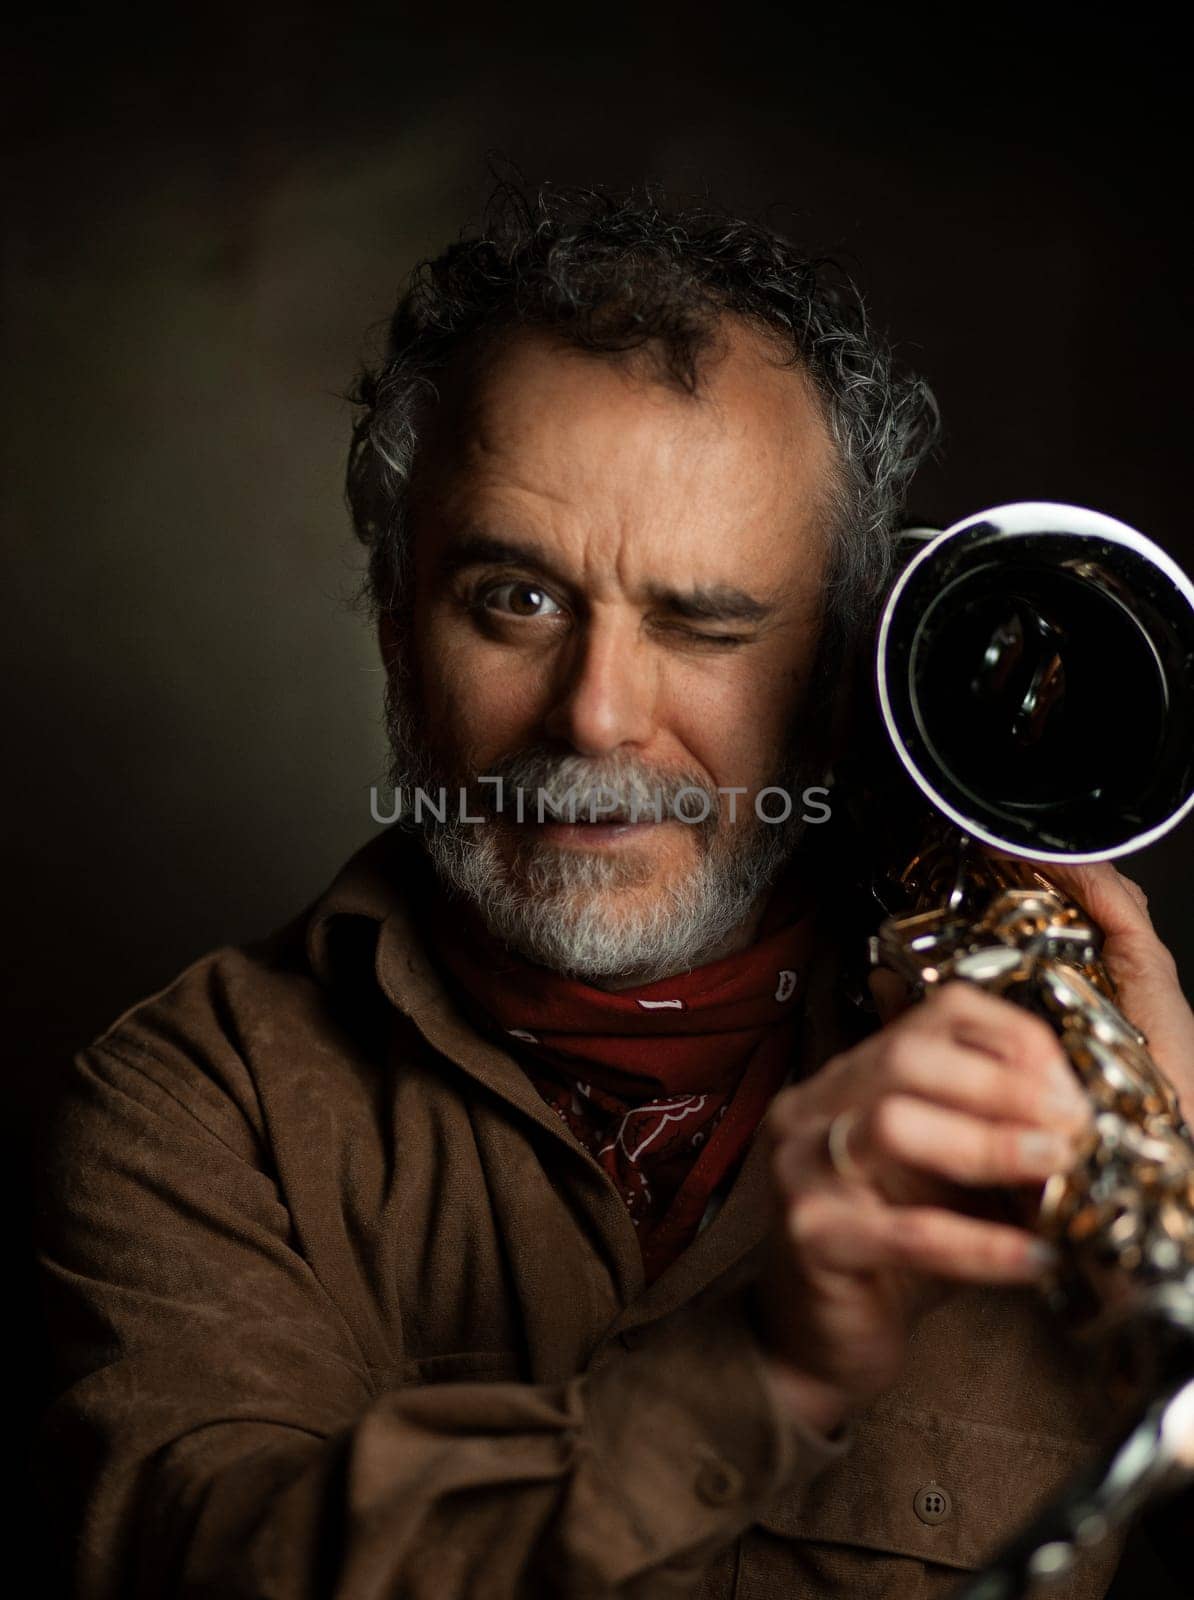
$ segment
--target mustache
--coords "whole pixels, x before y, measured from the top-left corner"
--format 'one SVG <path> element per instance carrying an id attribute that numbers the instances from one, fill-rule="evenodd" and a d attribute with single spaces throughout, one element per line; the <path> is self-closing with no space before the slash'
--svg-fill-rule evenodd
<path id="1" fill-rule="evenodd" d="M 503 815 L 528 820 L 587 820 L 612 823 L 676 817 L 696 827 L 717 828 L 723 798 L 704 776 L 692 770 L 665 769 L 618 751 L 597 759 L 534 745 L 494 764 L 490 773 L 469 783 L 470 799 L 492 817 Z"/>

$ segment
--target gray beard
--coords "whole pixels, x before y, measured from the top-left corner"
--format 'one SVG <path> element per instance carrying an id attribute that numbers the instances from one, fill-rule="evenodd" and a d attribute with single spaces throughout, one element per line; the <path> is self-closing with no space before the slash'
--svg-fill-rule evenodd
<path id="1" fill-rule="evenodd" d="M 752 812 L 731 827 L 720 827 L 724 799 L 695 773 L 661 772 L 619 752 L 596 760 L 536 745 L 491 765 L 485 776 L 501 778 L 507 813 L 518 790 L 526 792 L 526 815 L 535 816 L 535 797 L 541 793 L 549 806 L 564 806 L 568 793 L 577 797 L 580 817 L 592 800 L 648 810 L 658 794 L 667 815 L 681 789 L 695 789 L 711 798 L 708 819 L 690 824 L 698 843 L 698 862 L 683 880 L 666 884 L 648 900 L 620 893 L 649 883 L 652 865 L 638 856 L 569 849 L 527 837 L 517 843 L 512 861 L 502 853 L 492 787 L 478 785 L 474 771 L 449 770 L 435 759 L 416 710 L 410 677 L 391 670 L 386 697 L 386 720 L 392 755 L 389 780 L 400 793 L 446 791 L 451 800 L 444 822 L 426 813 L 414 824 L 404 804 L 402 825 L 417 829 L 440 884 L 477 910 L 490 933 L 526 958 L 566 976 L 592 983 L 646 984 L 705 964 L 757 908 L 792 855 L 804 831 L 799 795 L 821 775 L 790 752 L 771 782 L 793 795 L 792 815 L 783 823 L 762 823 Z M 463 790 L 468 806 L 452 806 Z"/>

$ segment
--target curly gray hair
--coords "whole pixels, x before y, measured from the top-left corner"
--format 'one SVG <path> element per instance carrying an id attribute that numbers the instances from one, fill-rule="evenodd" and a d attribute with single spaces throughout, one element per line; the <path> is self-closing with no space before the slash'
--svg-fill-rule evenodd
<path id="1" fill-rule="evenodd" d="M 409 575 L 408 494 L 425 416 L 437 397 L 435 379 L 460 352 L 475 350 L 496 333 L 520 327 L 546 328 L 580 348 L 612 354 L 647 348 L 657 357 L 662 378 L 695 393 L 699 385 L 699 361 L 728 312 L 770 335 L 782 361 L 804 371 L 820 398 L 839 455 L 826 600 L 826 632 L 841 647 L 868 621 L 891 573 L 893 550 L 909 482 L 941 435 L 936 399 L 922 378 L 898 370 L 889 344 L 873 329 L 858 288 L 830 257 L 809 257 L 772 229 L 703 207 L 667 208 L 652 189 L 620 196 L 595 190 L 543 188 L 532 195 L 505 181 L 497 189 L 478 237 L 466 237 L 416 267 L 393 316 L 383 360 L 361 375 L 351 397 L 359 407 L 348 463 L 347 496 L 357 535 L 370 550 L 368 591 L 377 610 L 401 609 Z"/>

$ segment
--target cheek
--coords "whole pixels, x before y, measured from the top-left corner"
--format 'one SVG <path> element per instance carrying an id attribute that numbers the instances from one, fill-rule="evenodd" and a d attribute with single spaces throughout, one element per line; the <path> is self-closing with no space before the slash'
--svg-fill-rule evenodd
<path id="1" fill-rule="evenodd" d="M 444 619 L 432 617 L 415 638 L 429 734 L 435 742 L 450 749 L 474 752 L 478 760 L 506 753 L 535 724 L 539 698 L 535 673 L 504 657 L 500 670 L 495 665 L 493 648 L 474 634 Z"/>
<path id="2" fill-rule="evenodd" d="M 690 677 L 673 685 L 670 722 L 673 734 L 718 784 L 753 787 L 771 779 L 799 699 L 800 680 L 788 663 L 760 657 L 754 660 L 727 661 L 719 674 Z"/>

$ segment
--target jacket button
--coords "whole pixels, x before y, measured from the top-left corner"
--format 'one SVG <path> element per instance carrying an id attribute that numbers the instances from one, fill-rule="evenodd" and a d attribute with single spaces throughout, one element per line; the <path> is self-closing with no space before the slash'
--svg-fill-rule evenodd
<path id="1" fill-rule="evenodd" d="M 708 1460 L 701 1465 L 695 1479 L 695 1491 L 702 1501 L 711 1506 L 723 1506 L 741 1499 L 744 1487 L 743 1475 L 733 1464 L 720 1460 Z"/>
<path id="2" fill-rule="evenodd" d="M 916 1515 L 924 1524 L 933 1525 L 941 1523 L 950 1516 L 952 1509 L 952 1499 L 948 1492 L 934 1481 L 917 1490 L 913 1504 Z"/>

